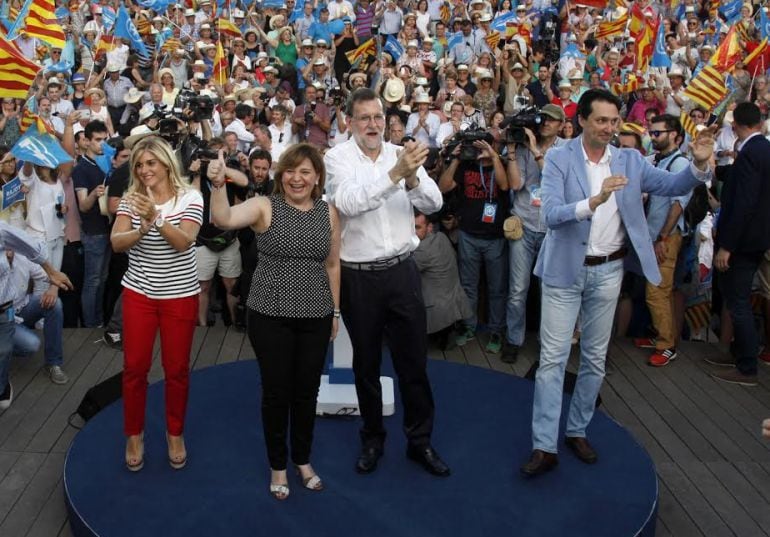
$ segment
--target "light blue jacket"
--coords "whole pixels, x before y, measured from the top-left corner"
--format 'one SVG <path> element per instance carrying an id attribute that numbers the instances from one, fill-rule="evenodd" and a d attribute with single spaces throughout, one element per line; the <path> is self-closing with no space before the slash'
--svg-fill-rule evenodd
<path id="1" fill-rule="evenodd" d="M 549 150 L 546 155 L 541 184 L 542 216 L 548 229 L 538 257 L 534 272 L 545 284 L 556 287 L 568 287 L 575 284 L 586 255 L 591 227 L 591 217 L 579 221 L 576 214 L 576 204 L 590 197 L 591 191 L 587 176 L 581 137 L 569 141 L 565 146 Z M 677 196 L 686 194 L 703 181 L 710 179 L 711 172 L 699 172 L 691 165 L 676 174 L 655 168 L 637 150 L 610 147 L 610 168 L 613 175 L 624 175 L 630 181 L 623 189 L 615 193 L 618 209 L 627 234 L 628 241 L 638 257 L 646 280 L 656 285 L 660 282 L 660 275 L 645 217 L 642 200 L 642 192 L 666 196 Z"/>

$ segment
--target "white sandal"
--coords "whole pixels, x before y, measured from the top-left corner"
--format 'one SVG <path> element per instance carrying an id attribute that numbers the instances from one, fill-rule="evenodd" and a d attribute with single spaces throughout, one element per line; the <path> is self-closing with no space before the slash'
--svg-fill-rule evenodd
<path id="1" fill-rule="evenodd" d="M 275 484 L 271 483 L 269 489 L 271 494 L 275 499 L 280 500 L 286 500 L 290 494 L 290 490 L 288 484 Z"/>

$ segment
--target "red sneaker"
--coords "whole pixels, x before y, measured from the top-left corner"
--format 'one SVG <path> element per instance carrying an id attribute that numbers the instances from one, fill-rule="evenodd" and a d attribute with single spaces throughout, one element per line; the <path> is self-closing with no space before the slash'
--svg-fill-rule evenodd
<path id="1" fill-rule="evenodd" d="M 670 361 L 674 360 L 677 356 L 675 348 L 670 348 L 662 351 L 656 350 L 648 360 L 648 364 L 655 367 L 662 367 L 668 365 Z"/>
<path id="2" fill-rule="evenodd" d="M 770 351 L 765 351 L 758 355 L 758 360 L 765 363 L 765 364 L 770 365 Z"/>
<path id="3" fill-rule="evenodd" d="M 635 338 L 633 341 L 635 346 L 638 348 L 650 348 L 654 349 L 656 347 L 656 343 L 654 338 Z"/>

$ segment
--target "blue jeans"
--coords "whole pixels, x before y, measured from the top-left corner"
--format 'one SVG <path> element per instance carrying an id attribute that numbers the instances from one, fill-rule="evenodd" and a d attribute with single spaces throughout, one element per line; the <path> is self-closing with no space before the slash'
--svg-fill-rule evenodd
<path id="1" fill-rule="evenodd" d="M 81 241 L 83 245 L 84 257 L 84 281 L 81 296 L 84 327 L 99 327 L 103 322 L 103 310 L 102 306 L 105 284 L 109 262 L 110 243 L 108 234 L 98 235 L 89 235 L 81 232 Z"/>
<path id="2" fill-rule="evenodd" d="M 582 266 L 577 282 L 568 288 L 559 288 L 542 284 L 542 304 L 540 333 L 541 345 L 540 363 L 536 376 L 532 425 L 533 449 L 538 449 L 551 453 L 557 453 L 557 441 L 562 404 L 564 373 L 570 353 L 573 331 L 579 313 L 581 317 L 580 362 L 578 376 L 569 411 L 565 434 L 572 437 L 585 437 L 585 431 L 593 415 L 595 404 L 605 373 L 605 360 L 623 273 L 623 260 L 618 260 L 591 267 Z"/>
<path id="3" fill-rule="evenodd" d="M 532 231 L 523 226 L 523 235 L 519 240 L 509 241 L 509 286 L 506 310 L 506 318 L 507 328 L 506 339 L 509 344 L 519 346 L 523 345 L 526 327 L 526 303 L 534 261 L 541 247 L 545 233 Z"/>
<path id="4" fill-rule="evenodd" d="M 34 329 L 35 323 L 41 319 L 45 319 L 43 332 L 44 340 L 44 356 L 46 365 L 63 365 L 63 345 L 62 341 L 63 331 L 63 308 L 61 302 L 58 298 L 54 307 L 46 309 L 42 307 L 39 297 L 30 296 L 28 304 L 17 315 L 24 319 L 24 324 L 17 325 L 13 338 L 13 349 L 15 355 L 30 355 L 36 353 L 40 345 L 40 340 Z"/>
<path id="5" fill-rule="evenodd" d="M 465 325 L 475 329 L 478 323 L 476 315 L 478 298 L 478 288 L 482 261 L 486 268 L 487 287 L 489 307 L 489 314 L 488 325 L 490 332 L 497 333 L 503 332 L 504 324 L 506 289 L 506 267 L 507 260 L 505 251 L 506 243 L 505 238 L 484 238 L 471 235 L 461 231 L 459 235 L 459 275 L 461 284 L 469 300 L 473 315 L 464 320 Z"/>
<path id="6" fill-rule="evenodd" d="M 13 341 L 16 326 L 12 317 L 9 319 L 8 312 L 0 314 L 0 390 L 4 390 L 8 382 L 10 361 L 13 353 Z"/>

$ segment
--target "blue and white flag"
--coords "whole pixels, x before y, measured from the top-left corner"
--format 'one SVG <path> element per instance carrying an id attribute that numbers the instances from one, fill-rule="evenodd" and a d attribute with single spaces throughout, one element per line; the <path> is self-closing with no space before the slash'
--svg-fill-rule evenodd
<path id="1" fill-rule="evenodd" d="M 289 23 L 292 23 L 303 16 L 305 3 L 305 0 L 297 0 L 294 8 L 292 12 L 289 17 Z"/>
<path id="2" fill-rule="evenodd" d="M 581 59 L 585 57 L 585 56 L 578 48 L 576 43 L 572 42 L 566 47 L 562 50 L 560 58 L 570 58 Z"/>
<path id="3" fill-rule="evenodd" d="M 284 4 L 284 0 L 264 0 L 262 4 L 262 8 L 264 9 L 273 8 L 279 8 Z"/>
<path id="4" fill-rule="evenodd" d="M 759 27 L 761 34 L 761 39 L 770 38 L 770 19 L 765 12 L 764 8 L 760 8 Z"/>
<path id="5" fill-rule="evenodd" d="M 0 210 L 4 210 L 19 202 L 24 201 L 25 197 L 24 191 L 22 189 L 22 184 L 18 176 L 2 186 L 2 206 Z"/>
<path id="6" fill-rule="evenodd" d="M 168 7 L 172 2 L 171 0 L 139 0 L 139 5 L 147 9 L 151 9 L 157 13 L 162 13 L 166 11 Z"/>
<path id="7" fill-rule="evenodd" d="M 115 24 L 116 18 L 116 14 L 114 9 L 110 6 L 103 6 L 102 11 L 102 20 L 106 31 L 109 32 Z"/>
<path id="8" fill-rule="evenodd" d="M 63 60 L 53 64 L 52 64 L 44 68 L 45 73 L 65 73 L 70 74 L 71 70 L 73 66 L 70 62 Z"/>
<path id="9" fill-rule="evenodd" d="M 135 26 L 131 20 L 125 7 L 121 6 L 118 13 L 114 29 L 114 36 L 124 39 L 128 39 L 130 41 L 131 45 L 141 56 L 148 57 L 149 53 Z"/>
<path id="10" fill-rule="evenodd" d="M 461 31 L 452 33 L 448 32 L 446 33 L 447 41 L 447 45 L 446 50 L 450 50 L 456 46 L 460 45 L 462 43 L 463 35 Z"/>
<path id="11" fill-rule="evenodd" d="M 29 12 L 33 0 L 25 0 L 18 13 L 16 19 L 12 21 L 7 33 L 6 38 L 7 40 L 12 41 L 18 37 L 25 26 L 25 20 Z M 6 4 L 9 2 L 3 2 Z"/>
<path id="12" fill-rule="evenodd" d="M 720 14 L 724 16 L 729 25 L 738 20 L 741 16 L 740 12 L 743 5 L 743 0 L 735 0 L 719 7 L 718 10 Z"/>
<path id="13" fill-rule="evenodd" d="M 401 44 L 393 35 L 389 35 L 383 48 L 383 52 L 387 52 L 392 58 L 394 62 L 397 62 L 404 53 L 404 48 Z"/>
<path id="14" fill-rule="evenodd" d="M 672 63 L 671 59 L 666 49 L 665 34 L 664 26 L 661 21 L 658 25 L 657 33 L 653 55 L 650 64 L 651 67 L 663 67 L 667 68 L 671 67 Z"/>
<path id="15" fill-rule="evenodd" d="M 155 39 L 156 47 L 156 51 L 160 52 L 164 44 L 167 40 L 173 36 L 173 31 L 170 27 L 166 27 L 157 34 Z"/>
<path id="16" fill-rule="evenodd" d="M 492 20 L 490 24 L 490 29 L 504 33 L 506 32 L 506 23 L 509 21 L 516 21 L 516 11 L 511 11 L 501 15 L 499 15 Z"/>
<path id="17" fill-rule="evenodd" d="M 55 168 L 61 164 L 73 161 L 72 157 L 62 148 L 58 141 L 53 135 L 46 133 L 39 133 L 37 127 L 37 122 L 33 122 L 13 147 L 9 150 L 17 159 L 50 168 Z"/>
<path id="18" fill-rule="evenodd" d="M 95 157 L 94 161 L 101 170 L 107 175 L 111 172 L 112 168 L 112 161 L 116 153 L 116 149 L 110 145 L 106 142 L 102 142 L 101 146 L 104 153 Z"/>

